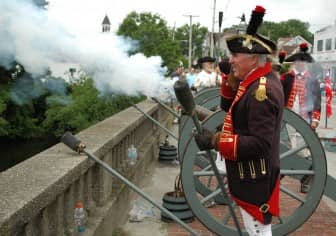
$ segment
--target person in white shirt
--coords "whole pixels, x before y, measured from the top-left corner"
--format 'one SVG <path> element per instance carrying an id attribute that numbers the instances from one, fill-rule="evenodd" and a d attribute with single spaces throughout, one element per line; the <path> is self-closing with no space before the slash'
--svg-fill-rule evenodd
<path id="1" fill-rule="evenodd" d="M 196 76 L 195 82 L 193 86 L 198 92 L 204 88 L 215 87 L 219 84 L 221 80 L 221 76 L 220 75 L 216 73 L 214 66 L 216 59 L 208 56 L 204 57 L 203 57 L 198 60 L 198 64 L 201 68 L 201 72 Z"/>

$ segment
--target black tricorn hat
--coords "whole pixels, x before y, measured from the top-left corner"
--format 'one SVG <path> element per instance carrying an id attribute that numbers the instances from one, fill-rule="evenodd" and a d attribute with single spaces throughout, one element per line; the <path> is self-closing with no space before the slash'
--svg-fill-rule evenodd
<path id="1" fill-rule="evenodd" d="M 273 60 L 272 65 L 273 70 L 280 72 L 282 69 L 282 65 L 284 61 L 287 54 L 286 51 L 281 50 L 278 54 L 278 56 L 277 60 Z"/>
<path id="2" fill-rule="evenodd" d="M 215 62 L 216 60 L 217 59 L 209 56 L 204 56 L 206 57 L 199 58 L 197 62 L 198 67 L 200 68 L 202 67 L 202 63 L 209 62 Z"/>
<path id="3" fill-rule="evenodd" d="M 231 63 L 230 65 L 229 60 L 225 59 L 223 60 L 222 61 L 218 63 L 219 68 L 221 72 L 227 75 L 228 74 L 231 72 Z"/>
<path id="4" fill-rule="evenodd" d="M 260 54 L 271 54 L 275 51 L 277 47 L 275 43 L 269 39 L 262 35 L 257 33 L 257 31 L 263 20 L 263 17 L 265 13 L 265 9 L 261 6 L 257 6 L 252 12 L 251 17 L 249 23 L 247 27 L 246 34 L 233 36 L 226 39 L 227 46 L 232 53 L 237 53 Z"/>
<path id="5" fill-rule="evenodd" d="M 287 53 L 287 52 L 282 50 L 282 52 L 281 50 L 278 54 L 278 59 L 280 64 L 282 64 L 284 61 L 286 57 Z"/>
<path id="6" fill-rule="evenodd" d="M 301 43 L 299 46 L 300 51 L 286 58 L 285 62 L 303 61 L 309 62 L 310 63 L 314 61 L 313 57 L 306 51 L 308 51 L 308 47 L 307 43 Z"/>
<path id="7" fill-rule="evenodd" d="M 216 60 L 216 58 L 213 58 L 209 56 L 206 56 L 198 59 L 198 64 L 200 65 L 205 62 L 215 62 Z"/>

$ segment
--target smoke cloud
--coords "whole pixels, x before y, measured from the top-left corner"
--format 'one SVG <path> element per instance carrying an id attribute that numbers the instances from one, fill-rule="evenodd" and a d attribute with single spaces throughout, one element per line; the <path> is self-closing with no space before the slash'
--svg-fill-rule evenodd
<path id="1" fill-rule="evenodd" d="M 161 67 L 162 61 L 160 57 L 146 57 L 142 54 L 136 54 L 129 57 L 127 52 L 136 46 L 136 43 L 131 40 L 120 37 L 110 33 L 94 33 L 86 35 L 73 35 L 65 30 L 57 21 L 48 16 L 48 11 L 38 8 L 30 2 L 32 0 L 13 0 L 9 1 L 0 1 L 0 36 L 1 40 L 0 47 L 0 64 L 8 68 L 15 61 L 23 65 L 26 71 L 37 77 L 42 75 L 50 69 L 53 71 L 53 66 L 61 64 L 76 64 L 93 79 L 97 88 L 103 93 L 121 93 L 129 95 L 133 95 L 144 94 L 148 96 L 158 96 L 159 93 L 166 92 L 166 88 L 172 89 L 172 82 L 164 77 L 165 70 Z"/>

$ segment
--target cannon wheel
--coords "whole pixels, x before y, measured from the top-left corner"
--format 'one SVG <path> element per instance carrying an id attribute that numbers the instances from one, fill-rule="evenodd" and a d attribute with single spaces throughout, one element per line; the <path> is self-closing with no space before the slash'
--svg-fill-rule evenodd
<path id="1" fill-rule="evenodd" d="M 196 104 L 213 111 L 218 107 L 220 95 L 220 91 L 219 88 L 206 88 L 199 92 L 194 98 L 195 104 Z M 188 116 L 182 115 L 180 119 L 179 127 L 179 131 L 178 150 L 179 157 L 180 157 L 184 156 L 182 154 L 186 144 L 191 135 L 192 131 L 193 123 L 192 119 Z"/>
<path id="2" fill-rule="evenodd" d="M 190 139 L 192 136 L 193 121 L 189 118 L 185 118 L 189 120 L 186 120 L 185 125 L 179 135 L 178 148 L 179 153 L 180 161 L 183 162 L 184 152 L 186 150 L 186 146 L 189 145 Z M 207 196 L 212 192 L 211 187 L 210 189 L 208 185 L 211 183 L 206 184 L 202 183 L 198 178 L 195 178 L 195 187 L 198 193 L 202 195 L 203 196 Z M 202 169 L 208 167 L 209 169 L 209 161 L 203 156 L 197 156 L 195 163 L 197 165 Z M 221 124 L 226 113 L 223 111 L 218 111 L 216 116 L 213 116 L 212 121 L 213 122 L 217 124 Z M 221 204 L 225 202 L 221 194 L 215 196 L 214 199 L 217 203 Z"/>
<path id="3" fill-rule="evenodd" d="M 207 88 L 196 94 L 194 100 L 195 104 L 199 105 L 210 110 L 215 110 L 218 106 L 220 98 L 220 88 Z M 178 155 L 181 161 L 183 157 L 183 152 L 192 134 L 193 123 L 192 119 L 188 116 L 182 116 L 180 120 L 179 130 L 178 151 Z M 197 192 L 204 196 L 208 196 L 208 194 L 212 192 L 208 187 L 199 181 L 195 180 L 195 184 Z M 203 157 L 198 157 L 196 160 L 197 164 L 203 168 L 209 165 L 209 162 Z M 221 115 L 216 116 L 216 123 L 221 124 L 226 113 L 224 111 L 220 111 Z M 214 199 L 217 203 L 222 204 L 226 202 L 221 195 L 217 195 Z"/>
<path id="4" fill-rule="evenodd" d="M 323 194 L 327 176 L 327 165 L 324 150 L 318 138 L 306 122 L 292 111 L 284 109 L 281 137 L 281 176 L 280 209 L 280 217 L 273 219 L 272 226 L 273 235 L 279 236 L 286 235 L 299 227 L 312 215 L 319 203 Z M 193 137 L 190 137 L 183 152 L 182 173 L 182 183 L 186 198 L 195 216 L 210 230 L 218 235 L 238 235 L 238 232 L 233 223 L 231 215 L 226 205 L 217 206 L 215 211 L 211 208 L 205 208 L 204 203 L 210 198 L 215 197 L 221 194 L 214 176 L 209 165 L 206 165 L 206 158 L 200 158 L 203 160 L 201 166 L 198 160 L 200 159 L 199 151 L 194 141 Z M 223 112 L 216 112 L 203 121 L 203 126 L 209 130 L 213 130 L 222 122 L 223 116 Z M 300 193 L 300 178 L 304 175 L 313 177 L 310 183 L 310 190 L 307 194 Z M 210 191 L 208 195 L 199 194 L 196 185 L 203 184 Z M 235 213 L 239 220 L 241 228 L 243 227 L 239 210 L 235 205 Z M 300 142 L 294 146 L 292 138 L 293 133 Z M 310 157 L 303 157 L 301 153 L 305 151 L 309 153 Z M 215 214 L 216 211 L 220 211 L 220 214 Z M 226 172 L 222 172 L 223 178 Z M 245 231 L 243 235 L 248 235 Z"/>
<path id="5" fill-rule="evenodd" d="M 220 89 L 218 87 L 214 87 L 212 88 L 206 88 L 202 90 L 198 93 L 196 94 L 194 98 L 195 104 L 201 105 L 209 99 L 209 98 L 220 95 Z M 217 100 L 217 104 L 218 106 L 218 102 Z"/>

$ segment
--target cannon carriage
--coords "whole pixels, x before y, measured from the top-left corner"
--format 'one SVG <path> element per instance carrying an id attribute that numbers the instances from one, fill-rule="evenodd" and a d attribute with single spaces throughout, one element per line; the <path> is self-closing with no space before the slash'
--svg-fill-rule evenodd
<path id="1" fill-rule="evenodd" d="M 286 235 L 300 227 L 313 213 L 317 207 L 323 195 L 327 179 L 327 165 L 325 153 L 322 145 L 316 134 L 302 118 L 292 111 L 284 109 L 281 134 L 281 168 L 280 217 L 273 220 L 272 227 L 273 235 Z M 197 218 L 210 230 L 218 235 L 240 235 L 240 231 L 234 223 L 232 213 L 229 211 L 228 202 L 218 185 L 213 169 L 205 153 L 199 151 L 192 134 L 194 125 L 192 119 L 188 116 L 182 116 L 180 120 L 179 129 L 178 151 L 181 164 L 181 179 L 186 198 L 192 210 Z M 201 122 L 202 126 L 212 131 L 222 124 L 225 114 L 225 112 L 218 109 L 220 98 L 219 88 L 212 88 L 201 91 L 194 99 L 197 106 L 203 106 L 203 112 L 208 109 L 208 114 Z M 309 191 L 305 193 L 300 192 L 301 179 L 307 177 L 311 178 Z M 243 228 L 241 218 L 238 207 L 233 203 L 235 217 L 239 220 L 240 227 Z M 209 200 L 213 200 L 217 205 L 216 210 L 206 204 Z M 224 181 L 226 175 L 225 170 L 220 170 L 221 177 Z M 212 158 L 216 158 L 217 153 L 213 150 L 211 153 Z M 248 235 L 243 230 L 242 235 Z M 220 211 L 219 215 L 216 211 Z"/>
<path id="2" fill-rule="evenodd" d="M 243 229 L 243 225 L 239 209 L 229 196 L 226 183 L 226 172 L 224 168 L 218 168 L 214 162 L 218 152 L 213 150 L 204 152 L 199 150 L 194 140 L 193 133 L 195 128 L 201 132 L 201 126 L 213 131 L 222 124 L 226 112 L 218 109 L 220 98 L 219 88 L 213 88 L 202 91 L 193 99 L 191 93 L 185 97 L 185 91 L 181 90 L 180 94 L 185 101 L 190 100 L 193 104 L 181 103 L 184 109 L 190 104 L 193 108 L 183 114 L 180 118 L 178 139 L 173 133 L 167 133 L 178 140 L 178 154 L 181 166 L 181 181 L 183 188 L 183 195 L 193 214 L 211 231 L 218 235 L 249 235 Z M 273 219 L 272 226 L 273 235 L 281 236 L 286 235 L 300 227 L 314 212 L 323 196 L 326 183 L 328 187 L 327 165 L 325 153 L 318 137 L 303 119 L 290 110 L 285 110 L 283 115 L 280 146 L 281 150 L 280 157 L 281 161 L 280 216 Z M 115 176 L 170 218 L 178 223 L 194 236 L 199 234 L 172 212 L 157 203 L 149 196 L 115 170 L 95 156 L 85 150 L 85 145 L 68 131 L 62 138 L 61 141 L 76 152 L 86 154 L 111 174 Z M 305 193 L 300 192 L 300 180 L 307 177 L 311 178 L 309 191 Z M 145 115 L 161 128 L 168 130 L 152 118 Z M 217 207 L 211 207 L 207 204 L 211 199 Z"/>

